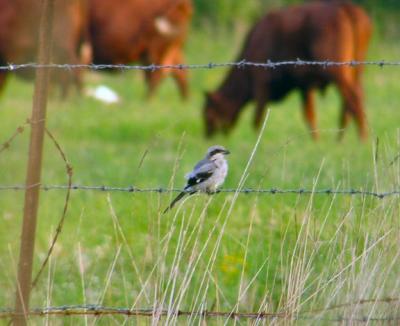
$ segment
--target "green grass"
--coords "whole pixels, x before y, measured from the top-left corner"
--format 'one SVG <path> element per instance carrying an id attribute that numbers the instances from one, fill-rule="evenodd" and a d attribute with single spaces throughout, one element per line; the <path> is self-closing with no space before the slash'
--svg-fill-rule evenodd
<path id="1" fill-rule="evenodd" d="M 398 280 L 399 200 L 394 197 L 381 200 L 354 196 L 240 195 L 222 193 L 212 197 L 192 196 L 166 216 L 159 215 L 171 198 L 170 194 L 148 193 L 110 193 L 73 191 L 64 228 L 49 264 L 32 296 L 31 306 L 100 303 L 110 306 L 145 308 L 160 305 L 165 308 L 254 311 L 305 311 L 368 298 L 396 297 L 400 289 Z M 258 136 L 251 127 L 252 107 L 246 109 L 236 128 L 229 137 L 219 136 L 211 140 L 204 139 L 202 117 L 203 91 L 215 89 L 225 74 L 223 69 L 190 71 L 191 98 L 182 103 L 172 80 L 165 80 L 153 101 L 146 101 L 142 77 L 139 73 L 129 72 L 114 75 L 91 73 L 85 76 L 88 85 L 106 84 L 118 92 L 123 100 L 120 105 L 107 106 L 87 97 L 72 96 L 65 103 L 53 97 L 49 104 L 47 125 L 61 145 L 74 169 L 73 182 L 77 184 L 150 187 L 184 186 L 184 173 L 190 170 L 209 145 L 220 143 L 231 150 L 229 175 L 224 187 L 237 188 Z M 347 131 L 343 143 L 335 142 L 340 101 L 334 89 L 330 88 L 325 96 L 318 99 L 319 126 L 322 132 L 319 143 L 312 142 L 302 119 L 298 94 L 293 94 L 283 102 L 273 105 L 261 142 L 245 177 L 244 187 L 260 188 L 359 188 L 379 191 L 399 189 L 400 163 L 389 166 L 389 162 L 400 152 L 399 68 L 367 67 L 365 75 L 366 105 L 370 134 L 367 144 L 360 144 L 353 125 Z M 0 307 L 13 307 L 23 200 L 23 192 L 1 191 L 0 199 Z M 30 115 L 32 85 L 11 77 L 0 102 L 0 142 L 6 139 Z M 187 47 L 188 61 L 192 63 L 232 61 L 240 45 L 240 39 L 231 40 L 224 34 L 194 33 Z M 41 193 L 39 220 L 35 253 L 35 272 L 43 259 L 61 214 L 65 194 L 60 189 Z M 21 184 L 25 178 L 29 128 L 12 143 L 10 149 L 0 154 L 0 185 Z M 47 137 L 43 170 L 43 184 L 62 184 L 66 183 L 65 166 L 51 142 Z M 391 316 L 397 309 L 389 305 L 376 303 L 324 312 L 323 317 Z M 370 59 L 399 60 L 400 46 L 375 39 L 370 52 Z M 378 161 L 374 161 L 376 138 L 379 138 Z M 84 323 L 84 318 L 71 318 L 63 321 Z M 103 318 L 105 324 L 123 320 Z"/>

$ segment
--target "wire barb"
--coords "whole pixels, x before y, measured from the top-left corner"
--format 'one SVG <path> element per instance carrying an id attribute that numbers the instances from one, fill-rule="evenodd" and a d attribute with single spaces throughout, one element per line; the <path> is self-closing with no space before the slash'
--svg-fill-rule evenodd
<path id="1" fill-rule="evenodd" d="M 17 127 L 13 134 L 4 142 L 1 144 L 0 145 L 0 153 L 10 148 L 11 144 L 15 139 L 16 137 L 24 132 L 26 126 L 31 123 L 30 122 L 28 118 L 26 121 L 26 122 Z"/>

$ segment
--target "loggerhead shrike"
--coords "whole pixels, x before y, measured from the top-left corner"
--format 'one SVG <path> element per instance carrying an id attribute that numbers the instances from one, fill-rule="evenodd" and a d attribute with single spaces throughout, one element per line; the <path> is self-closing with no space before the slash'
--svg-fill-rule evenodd
<path id="1" fill-rule="evenodd" d="M 164 211 L 164 215 L 169 210 L 181 199 L 187 194 L 191 195 L 197 192 L 204 192 L 208 194 L 215 193 L 220 185 L 222 185 L 228 172 L 228 166 L 225 156 L 231 153 L 221 145 L 215 145 L 208 148 L 205 158 L 198 162 L 192 171 L 186 175 L 187 183 L 184 189 L 170 204 Z"/>

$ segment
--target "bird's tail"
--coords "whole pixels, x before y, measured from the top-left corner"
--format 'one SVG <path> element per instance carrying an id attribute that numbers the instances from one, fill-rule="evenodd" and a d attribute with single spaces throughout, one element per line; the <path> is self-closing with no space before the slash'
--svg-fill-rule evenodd
<path id="1" fill-rule="evenodd" d="M 183 191 L 182 192 L 177 195 L 177 196 L 163 212 L 163 214 L 164 214 L 170 210 L 171 209 L 172 209 L 175 204 L 187 194 L 187 192 Z"/>

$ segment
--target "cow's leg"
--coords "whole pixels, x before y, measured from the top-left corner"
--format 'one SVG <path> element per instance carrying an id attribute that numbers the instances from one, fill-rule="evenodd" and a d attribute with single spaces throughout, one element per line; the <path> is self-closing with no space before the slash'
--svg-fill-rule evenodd
<path id="1" fill-rule="evenodd" d="M 162 69 L 158 69 L 153 71 L 147 70 L 145 71 L 145 75 L 146 83 L 148 88 L 147 93 L 147 98 L 151 98 L 153 97 L 158 86 L 163 78 L 165 74 L 165 73 Z"/>
<path id="2" fill-rule="evenodd" d="M 172 47 L 153 47 L 148 50 L 147 57 L 145 61 L 148 63 L 153 64 L 164 66 L 174 64 L 174 56 L 175 54 Z M 146 70 L 145 73 L 146 82 L 148 87 L 147 97 L 151 98 L 154 94 L 161 81 L 165 78 L 165 76 L 172 72 L 170 69 L 162 68 L 164 69 L 157 69 L 152 71 L 150 70 Z"/>
<path id="3" fill-rule="evenodd" d="M 265 107 L 268 100 L 267 82 L 264 74 L 259 74 L 255 73 L 253 79 L 254 77 L 254 99 L 256 103 L 256 109 L 253 122 L 253 126 L 258 129 L 259 129 L 264 119 Z"/>
<path id="4" fill-rule="evenodd" d="M 82 95 L 83 86 L 82 77 L 82 71 L 79 69 L 75 69 L 74 72 L 73 79 L 78 95 Z"/>
<path id="5" fill-rule="evenodd" d="M 187 78 L 187 69 L 173 69 L 172 71 L 172 75 L 178 86 L 181 96 L 183 99 L 187 99 L 189 94 Z M 184 62 L 184 59 L 180 48 L 176 48 L 172 53 L 173 59 L 172 61 L 174 65 L 181 64 Z"/>
<path id="6" fill-rule="evenodd" d="M 6 71 L 1 71 L 0 74 L 0 92 L 3 91 L 4 88 L 6 83 L 7 73 Z"/>
<path id="7" fill-rule="evenodd" d="M 167 74 L 171 73 L 178 86 L 181 95 L 184 99 L 188 97 L 187 72 L 185 69 L 161 69 L 153 71 L 146 71 L 146 79 L 148 87 L 148 97 L 151 97 L 154 93 L 161 81 Z M 156 51 L 154 50 L 150 52 L 157 53 L 157 57 L 153 57 L 150 61 L 154 63 L 155 62 L 160 65 L 177 65 L 183 63 L 183 56 L 181 52 L 181 48 L 176 46 L 171 46 L 170 48 L 163 50 Z"/>
<path id="8" fill-rule="evenodd" d="M 2 92 L 5 86 L 8 73 L 6 70 L 0 70 L 0 92 Z M 7 65 L 6 60 L 4 60 L 1 56 L 0 58 L 0 65 Z"/>
<path id="9" fill-rule="evenodd" d="M 178 69 L 180 70 L 176 70 L 173 72 L 173 76 L 178 86 L 182 99 L 187 99 L 189 95 L 189 92 L 187 78 L 187 71 L 184 69 Z"/>
<path id="10" fill-rule="evenodd" d="M 365 141 L 367 137 L 367 130 L 365 112 L 364 114 L 362 99 L 362 90 L 360 84 L 355 80 L 350 78 L 348 79 L 343 79 L 339 80 L 337 84 L 338 88 L 343 100 L 342 115 L 340 124 L 341 130 L 339 133 L 339 140 L 343 137 L 344 128 L 347 126 L 350 115 L 354 118 L 358 128 L 360 138 Z M 346 77 L 348 75 L 342 74 Z"/>
<path id="11" fill-rule="evenodd" d="M 266 96 L 264 95 L 259 95 L 256 99 L 256 110 L 254 118 L 253 124 L 255 128 L 259 129 L 264 119 L 265 107 L 267 100 Z"/>
<path id="12" fill-rule="evenodd" d="M 59 92 L 51 91 L 59 94 L 61 100 L 66 100 L 66 99 L 70 93 L 71 86 L 76 86 L 79 93 L 79 87 L 80 87 L 78 79 L 79 77 L 79 69 L 53 69 L 50 74 L 50 85 L 57 85 L 59 89 Z M 79 63 L 77 55 L 70 49 L 64 47 L 64 44 L 55 44 L 53 52 L 53 60 L 57 63 L 62 63 L 69 62 L 73 64 Z M 73 83 L 75 85 L 70 85 Z"/>
<path id="13" fill-rule="evenodd" d="M 350 120 L 351 116 L 350 112 L 346 109 L 346 106 L 344 102 L 342 106 L 342 111 L 340 116 L 339 127 L 340 127 L 338 135 L 338 140 L 340 141 L 342 140 L 344 135 L 344 131 L 346 128 Z"/>
<path id="14" fill-rule="evenodd" d="M 147 88 L 147 98 L 150 99 L 154 95 L 156 90 L 160 83 L 167 73 L 166 69 L 156 69 L 154 70 L 146 70 L 144 71 Z M 145 64 L 165 65 L 162 59 L 166 50 L 156 48 L 154 49 L 150 49 L 147 55 L 145 60 Z"/>
<path id="15" fill-rule="evenodd" d="M 303 106 L 303 112 L 305 120 L 311 132 L 311 135 L 314 140 L 318 140 L 319 136 L 319 132 L 318 132 L 316 124 L 315 103 L 315 91 L 312 89 L 306 89 L 301 92 L 302 96 Z"/>
<path id="16" fill-rule="evenodd" d="M 82 71 L 79 67 L 78 69 L 68 70 L 66 76 L 65 75 L 66 81 L 65 79 L 66 87 L 66 91 L 65 96 L 67 96 L 70 87 L 74 87 L 78 95 L 82 94 L 83 87 L 82 76 Z M 67 57 L 63 59 L 67 62 L 67 60 L 71 60 L 73 64 L 81 64 L 80 58 L 78 54 L 76 54 L 73 48 L 69 49 L 69 53 Z"/>
<path id="17" fill-rule="evenodd" d="M 61 89 L 60 96 L 62 100 L 66 100 L 67 97 L 69 93 L 70 87 L 70 78 L 71 72 L 69 71 L 63 71 L 61 72 L 60 73 L 60 87 Z"/>

